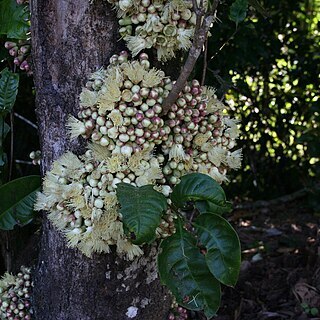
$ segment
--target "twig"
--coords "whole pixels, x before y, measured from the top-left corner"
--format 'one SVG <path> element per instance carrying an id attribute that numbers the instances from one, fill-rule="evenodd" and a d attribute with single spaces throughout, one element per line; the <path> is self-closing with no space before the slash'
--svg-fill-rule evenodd
<path id="1" fill-rule="evenodd" d="M 26 118 L 19 114 L 15 112 L 14 111 L 14 116 L 16 116 L 18 118 L 22 120 L 37 130 L 38 130 L 38 126 Z"/>
<path id="2" fill-rule="evenodd" d="M 214 59 L 219 53 L 229 42 L 232 38 L 236 35 L 240 28 L 236 28 L 236 29 L 233 33 L 219 48 L 215 53 L 211 56 L 210 61 Z"/>
<path id="3" fill-rule="evenodd" d="M 16 159 L 15 162 L 15 163 L 22 164 L 33 165 L 33 162 L 31 161 L 20 160 Z"/>
<path id="4" fill-rule="evenodd" d="M 196 25 L 194 35 L 194 39 L 192 45 L 185 63 L 179 76 L 168 96 L 164 101 L 162 106 L 163 110 L 162 114 L 167 114 L 169 110 L 171 105 L 175 102 L 188 79 L 193 69 L 195 64 L 201 53 L 204 44 L 207 38 L 207 34 L 209 29 L 211 25 L 214 20 L 214 13 L 218 5 L 219 1 L 217 0 L 213 3 L 212 8 L 209 13 L 205 13 L 203 6 L 199 7 L 196 3 L 196 0 L 193 0 L 194 7 L 194 11 L 197 16 Z"/>
<path id="5" fill-rule="evenodd" d="M 13 162 L 14 144 L 14 119 L 13 112 L 11 112 L 10 115 L 10 127 L 11 131 L 10 142 L 10 156 L 9 173 L 9 181 L 11 181 L 12 177 L 13 166 Z"/>
<path id="6" fill-rule="evenodd" d="M 208 40 L 207 38 L 204 45 L 204 49 L 203 66 L 203 70 L 202 75 L 201 86 L 203 86 L 205 82 L 207 66 L 207 62 L 208 46 Z"/>

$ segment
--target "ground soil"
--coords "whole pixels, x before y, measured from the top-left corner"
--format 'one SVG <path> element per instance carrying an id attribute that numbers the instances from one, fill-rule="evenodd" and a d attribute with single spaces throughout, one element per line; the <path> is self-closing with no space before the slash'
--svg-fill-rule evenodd
<path id="1" fill-rule="evenodd" d="M 243 258 L 239 281 L 235 288 L 224 288 L 221 307 L 215 320 L 255 320 L 278 319 L 320 319 L 320 267 L 318 255 L 319 251 L 319 217 L 309 209 L 303 202 L 295 202 L 282 204 L 271 208 L 248 209 L 234 211 L 229 218 L 239 233 L 242 246 Z M 202 319 L 201 315 L 194 315 L 193 319 Z"/>

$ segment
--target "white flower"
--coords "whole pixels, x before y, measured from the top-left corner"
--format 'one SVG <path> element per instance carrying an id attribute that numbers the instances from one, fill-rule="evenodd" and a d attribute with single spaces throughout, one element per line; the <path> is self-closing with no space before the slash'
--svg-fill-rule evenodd
<path id="1" fill-rule="evenodd" d="M 151 180 L 149 176 L 145 175 L 140 175 L 142 176 L 137 177 L 135 181 L 135 182 L 138 187 L 150 184 L 151 182 Z"/>
<path id="2" fill-rule="evenodd" d="M 161 71 L 154 68 L 150 70 L 144 75 L 142 85 L 144 87 L 149 87 L 151 88 L 156 86 L 161 82 L 164 77 L 164 73 Z"/>
<path id="3" fill-rule="evenodd" d="M 120 111 L 118 110 L 112 110 L 108 115 L 107 117 L 112 121 L 115 127 L 121 126 L 123 123 L 123 117 Z"/>
<path id="4" fill-rule="evenodd" d="M 81 93 L 80 96 L 80 105 L 86 107 L 91 107 L 97 104 L 97 94 L 93 91 L 87 90 L 89 89 L 84 88 Z"/>
<path id="5" fill-rule="evenodd" d="M 241 166 L 242 156 L 242 149 L 239 149 L 233 152 L 228 152 L 226 159 L 226 163 L 230 168 L 238 170 Z"/>
<path id="6" fill-rule="evenodd" d="M 213 134 L 209 131 L 205 133 L 199 133 L 195 136 L 193 140 L 193 143 L 196 147 L 200 147 L 204 145 L 209 139 L 212 135 Z"/>
<path id="7" fill-rule="evenodd" d="M 189 29 L 179 28 L 177 34 L 177 38 L 179 46 L 179 49 L 188 50 L 192 45 L 192 43 L 190 39 L 193 35 L 194 33 L 194 29 Z"/>
<path id="8" fill-rule="evenodd" d="M 214 97 L 213 97 L 209 99 L 207 103 L 207 107 L 206 111 L 210 114 L 215 112 L 217 111 L 221 111 L 225 109 L 226 109 L 226 107 L 221 101 Z"/>
<path id="9" fill-rule="evenodd" d="M 129 260 L 133 260 L 136 256 L 140 256 L 144 253 L 143 252 L 139 246 L 133 244 L 126 239 L 119 239 L 117 243 L 117 252 L 121 254 L 126 254 L 126 255 Z"/>
<path id="10" fill-rule="evenodd" d="M 127 36 L 123 39 L 127 42 L 127 46 L 130 51 L 131 51 L 133 57 L 137 55 L 140 51 L 144 50 L 147 46 L 146 40 L 143 38 L 139 36 Z"/>
<path id="11" fill-rule="evenodd" d="M 77 138 L 78 136 L 83 135 L 86 133 L 86 128 L 83 122 L 70 115 L 66 126 L 69 132 L 70 137 L 72 140 Z"/>
<path id="12" fill-rule="evenodd" d="M 133 0 L 120 0 L 118 4 L 120 9 L 124 11 L 126 11 L 130 8 L 131 8 L 133 4 L 132 1 Z"/>
<path id="13" fill-rule="evenodd" d="M 172 144 L 174 145 L 170 148 L 169 155 L 169 160 L 173 158 L 173 159 L 180 160 L 186 160 L 186 155 L 184 151 L 183 146 L 180 144 Z"/>
<path id="14" fill-rule="evenodd" d="M 225 181 L 228 181 L 228 179 L 224 174 L 220 173 L 220 172 L 217 167 L 211 167 L 208 172 L 209 175 L 220 184 Z"/>
<path id="15" fill-rule="evenodd" d="M 217 167 L 218 167 L 222 164 L 220 163 L 224 163 L 226 159 L 227 150 L 219 146 L 215 146 L 217 147 L 212 147 L 212 148 L 208 153 L 208 157 L 209 161 Z"/>
<path id="16" fill-rule="evenodd" d="M 112 139 L 116 139 L 118 137 L 119 133 L 117 128 L 115 127 L 111 127 L 113 128 L 108 129 L 108 132 L 107 133 L 108 137 Z"/>

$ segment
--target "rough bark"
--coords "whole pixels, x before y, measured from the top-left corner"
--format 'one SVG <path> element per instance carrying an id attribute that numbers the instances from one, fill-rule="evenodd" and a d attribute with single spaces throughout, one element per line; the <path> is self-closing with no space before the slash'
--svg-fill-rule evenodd
<path id="1" fill-rule="evenodd" d="M 79 142 L 72 143 L 68 140 L 65 128 L 68 113 L 77 114 L 78 96 L 88 74 L 105 64 L 112 54 L 119 51 L 119 45 L 117 33 L 117 25 L 114 13 L 104 0 L 97 0 L 91 5 L 88 0 L 33 0 L 31 3 L 34 70 L 38 124 L 43 157 L 42 162 L 42 174 L 49 170 L 53 161 L 67 149 L 76 152 L 81 152 L 83 147 Z M 50 320 L 129 319 L 126 314 L 128 308 L 133 305 L 139 309 L 135 319 L 148 320 L 164 319 L 170 303 L 169 295 L 160 285 L 155 273 L 155 248 L 148 249 L 146 255 L 133 263 L 121 260 L 115 254 L 97 255 L 89 259 L 76 250 L 67 248 L 63 236 L 56 231 L 44 216 L 39 262 L 34 274 L 34 300 L 35 318 L 39 320 Z"/>

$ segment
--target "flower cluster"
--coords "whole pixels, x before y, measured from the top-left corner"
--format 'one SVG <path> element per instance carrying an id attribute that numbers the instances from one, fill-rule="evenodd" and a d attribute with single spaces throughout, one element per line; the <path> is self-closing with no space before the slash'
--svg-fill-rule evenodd
<path id="1" fill-rule="evenodd" d="M 117 183 L 124 182 L 138 187 L 150 184 L 158 191 L 168 197 L 172 187 L 178 183 L 183 175 L 193 172 L 201 172 L 209 175 L 220 183 L 227 180 L 226 173 L 229 168 L 236 169 L 241 165 L 241 150 L 232 151 L 239 133 L 236 120 L 230 118 L 224 113 L 225 105 L 216 98 L 213 88 L 202 87 L 196 79 L 186 85 L 166 115 L 162 115 L 162 103 L 174 84 L 163 72 L 150 67 L 147 54 L 141 53 L 138 60 L 129 61 L 127 51 L 111 57 L 109 67 L 93 73 L 80 95 L 80 110 L 77 118 L 71 116 L 68 123 L 71 138 L 82 136 L 91 141 L 85 154 L 79 157 L 68 152 L 55 162 L 51 171 L 46 174 L 43 192 L 38 195 L 36 209 L 49 211 L 49 218 L 58 229 L 64 233 L 70 246 L 79 248 L 85 255 L 91 256 L 93 252 L 110 252 L 110 245 L 116 245 L 118 254 L 130 259 L 142 254 L 141 248 L 131 243 L 125 234 L 116 193 Z M 155 232 L 158 238 L 166 238 L 175 232 L 174 219 L 176 218 L 169 209 L 161 218 L 161 222 Z"/>
<path id="2" fill-rule="evenodd" d="M 169 138 L 162 145 L 162 151 L 164 155 L 168 155 L 168 160 L 163 168 L 163 172 L 169 183 L 173 185 L 179 182 L 179 178 L 184 175 L 191 172 L 198 172 L 207 174 L 220 183 L 227 180 L 226 174 L 228 169 L 239 169 L 241 162 L 241 150 L 230 151 L 235 145 L 235 139 L 239 136 L 239 131 L 237 125 L 237 121 L 222 113 L 226 107 L 222 102 L 218 100 L 212 88 L 201 87 L 197 80 L 193 80 L 190 84 L 185 86 L 175 104 L 171 106 L 165 122 L 170 128 Z"/>
<path id="3" fill-rule="evenodd" d="M 123 255 L 130 260 L 143 253 L 139 247 L 131 243 L 125 236 L 121 219 L 121 215 L 118 211 L 119 207 L 115 191 L 117 184 L 121 182 L 129 183 L 135 186 L 140 186 L 150 184 L 155 184 L 156 180 L 162 178 L 160 163 L 165 159 L 160 157 L 154 157 L 149 150 L 145 149 L 128 157 L 120 153 L 111 154 L 107 149 L 93 143 L 83 156 L 78 157 L 70 152 L 65 153 L 61 158 L 54 162 L 52 170 L 45 175 L 43 193 L 38 194 L 35 210 L 50 210 L 48 217 L 57 228 L 65 234 L 70 247 L 78 247 L 86 256 L 91 256 L 93 252 L 110 252 L 110 245 L 116 245 L 118 254 Z"/>
<path id="4" fill-rule="evenodd" d="M 128 48 L 134 57 L 144 49 L 148 49 L 154 47 L 157 51 L 157 56 L 159 61 L 165 61 L 174 57 L 177 50 L 188 50 L 191 46 L 191 38 L 193 37 L 196 20 L 196 16 L 192 9 L 193 8 L 192 1 L 172 0 L 107 0 L 117 8 L 120 28 L 119 32 L 126 42 Z"/>
<path id="5" fill-rule="evenodd" d="M 31 273 L 29 268 L 21 267 L 21 271 L 15 276 L 9 273 L 5 273 L 5 274 L 0 281 L 0 319 L 17 320 L 22 319 L 27 320 L 31 320 L 32 311 L 30 302 L 30 298 L 32 289 Z"/>
<path id="6" fill-rule="evenodd" d="M 80 135 L 114 152 L 118 152 L 121 148 L 121 153 L 128 156 L 145 148 L 153 148 L 167 139 L 170 129 L 159 116 L 162 111 L 161 104 L 172 87 L 171 80 L 165 77 L 164 72 L 151 68 L 146 54 L 141 53 L 138 60 L 128 61 L 126 52 L 122 52 L 119 56 L 115 55 L 110 59 L 111 63 L 107 70 L 100 70 L 94 73 L 80 95 L 80 111 L 78 115 L 79 120 L 73 117 L 70 118 L 69 125 L 72 139 Z"/>
<path id="7" fill-rule="evenodd" d="M 188 315 L 188 313 L 186 309 L 178 305 L 176 301 L 174 300 L 171 307 L 171 311 L 168 316 L 167 320 L 184 320 L 189 318 Z"/>
<path id="8" fill-rule="evenodd" d="M 30 42 L 26 40 L 27 41 L 21 41 L 17 42 L 9 41 L 5 42 L 5 45 L 4 45 L 7 50 L 9 50 L 9 54 L 15 59 L 13 61 L 16 66 L 19 66 L 20 69 L 27 72 L 28 73 L 30 73 L 30 53 L 31 49 Z"/>

